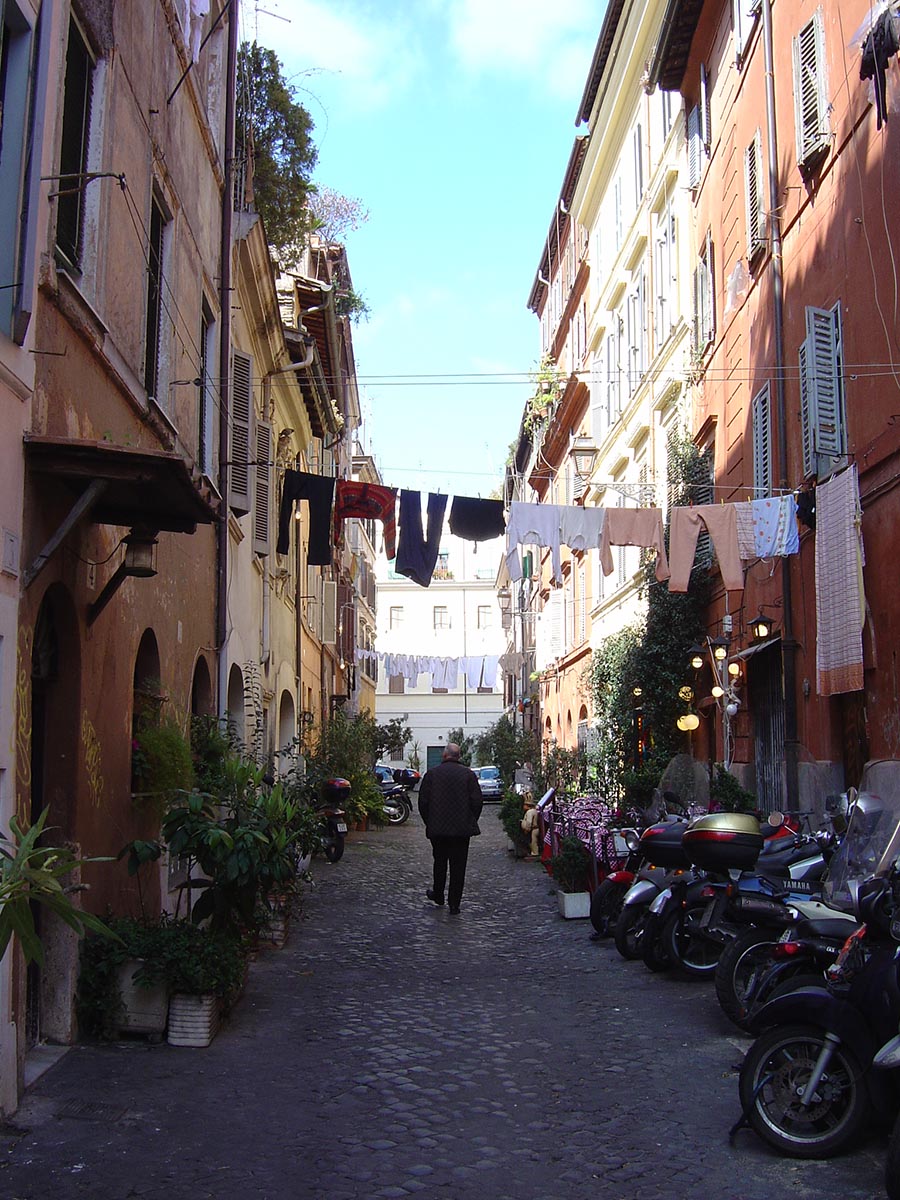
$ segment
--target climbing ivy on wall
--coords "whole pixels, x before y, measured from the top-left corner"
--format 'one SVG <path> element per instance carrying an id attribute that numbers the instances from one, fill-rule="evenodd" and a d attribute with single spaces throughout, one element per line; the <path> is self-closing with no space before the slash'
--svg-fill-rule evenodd
<path id="1" fill-rule="evenodd" d="M 676 728 L 676 719 L 684 710 L 684 702 L 679 699 L 678 690 L 691 680 L 686 651 L 704 635 L 703 615 L 709 591 L 707 567 L 701 565 L 693 569 L 687 594 L 674 593 L 655 580 L 653 563 L 647 563 L 643 585 L 648 604 L 644 620 L 606 639 L 593 653 L 587 681 L 599 734 L 592 754 L 599 787 L 608 796 L 621 797 L 624 776 L 634 765 L 634 687 L 640 686 L 644 728 L 650 744 L 645 750 L 641 773 L 658 779 L 669 759 L 684 748 L 683 735 Z M 669 507 L 689 504 L 699 487 L 708 486 L 710 478 L 709 460 L 686 435 L 675 433 L 668 441 Z M 666 547 L 670 533 L 666 527 Z"/>

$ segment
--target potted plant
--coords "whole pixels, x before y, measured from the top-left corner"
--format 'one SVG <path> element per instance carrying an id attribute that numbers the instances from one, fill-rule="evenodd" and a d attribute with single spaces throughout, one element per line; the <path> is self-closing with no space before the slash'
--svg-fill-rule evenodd
<path id="1" fill-rule="evenodd" d="M 24 829 L 13 816 L 10 821 L 11 839 L 0 833 L 0 959 L 2 959 L 13 936 L 17 935 L 27 962 L 44 963 L 43 949 L 35 927 L 33 904 L 39 904 L 63 920 L 80 935 L 89 929 L 102 936 L 110 933 L 99 919 L 77 907 L 70 897 L 80 886 L 69 878 L 85 862 L 109 861 L 98 858 L 79 860 L 68 847 L 40 845 L 48 813 L 46 808 L 30 828 Z"/>
<path id="2" fill-rule="evenodd" d="M 529 845 L 529 839 L 520 826 L 524 814 L 523 797 L 514 791 L 510 790 L 506 792 L 498 807 L 498 817 L 508 838 L 510 851 L 514 853 L 517 858 L 523 858 L 528 851 Z"/>
<path id="3" fill-rule="evenodd" d="M 557 886 L 557 895 L 560 914 L 567 918 L 590 917 L 589 873 L 591 860 L 589 851 L 582 841 L 574 835 L 567 835 L 560 839 L 558 852 L 548 863 L 550 872 Z"/>
<path id="4" fill-rule="evenodd" d="M 164 951 L 158 963 L 148 964 L 147 974 L 163 981 L 170 994 L 167 1040 L 172 1046 L 205 1047 L 210 1043 L 218 1028 L 221 1015 L 235 1002 L 243 986 L 246 969 L 246 956 L 241 939 L 231 932 L 204 929 L 187 921 L 165 922 L 166 936 Z"/>

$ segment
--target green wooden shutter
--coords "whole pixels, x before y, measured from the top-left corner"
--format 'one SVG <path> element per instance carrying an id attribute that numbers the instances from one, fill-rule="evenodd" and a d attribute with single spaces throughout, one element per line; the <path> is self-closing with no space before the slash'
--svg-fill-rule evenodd
<path id="1" fill-rule="evenodd" d="M 232 359 L 232 384 L 230 426 L 231 443 L 229 455 L 229 505 L 238 516 L 251 512 L 250 482 L 250 442 L 253 405 L 252 384 L 252 357 L 235 350 Z"/>
<path id="2" fill-rule="evenodd" d="M 793 41 L 795 122 L 797 160 L 800 167 L 811 167 L 828 148 L 830 143 L 824 74 L 825 70 L 825 49 L 822 10 L 818 9 Z"/>
<path id="3" fill-rule="evenodd" d="M 826 310 L 810 307 L 806 308 L 807 342 L 811 356 L 811 369 L 815 398 L 815 416 L 814 449 L 817 454 L 840 458 L 846 451 L 843 406 L 842 356 L 840 322 L 840 308 L 837 304 L 832 310 Z"/>
<path id="4" fill-rule="evenodd" d="M 253 553 L 264 557 L 270 553 L 270 532 L 272 449 L 272 429 L 270 424 L 258 420 L 256 424 L 255 437 L 253 532 Z"/>
<path id="5" fill-rule="evenodd" d="M 770 388 L 768 383 L 752 398 L 752 408 L 753 462 L 754 498 L 762 498 L 770 494 L 772 481 L 771 458 L 771 421 Z"/>

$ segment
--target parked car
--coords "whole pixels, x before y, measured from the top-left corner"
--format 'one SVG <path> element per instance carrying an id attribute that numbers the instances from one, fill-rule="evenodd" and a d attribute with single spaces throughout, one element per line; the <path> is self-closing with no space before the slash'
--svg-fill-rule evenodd
<path id="1" fill-rule="evenodd" d="M 479 782 L 483 796 L 486 800 L 493 799 L 501 800 L 503 793 L 503 784 L 499 767 L 491 765 L 473 768 Z"/>

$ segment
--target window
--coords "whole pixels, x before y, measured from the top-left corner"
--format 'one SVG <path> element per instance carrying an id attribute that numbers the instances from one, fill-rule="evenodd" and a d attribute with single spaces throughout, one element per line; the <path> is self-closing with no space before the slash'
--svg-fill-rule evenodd
<path id="1" fill-rule="evenodd" d="M 401 675 L 394 675 L 389 677 L 388 686 L 388 690 L 389 694 L 404 694 L 405 690 L 405 678 Z"/>
<path id="2" fill-rule="evenodd" d="M 272 458 L 272 428 L 269 423 L 258 420 L 255 426 L 255 444 L 253 514 L 253 553 L 265 557 L 270 551 L 271 468 Z"/>
<path id="3" fill-rule="evenodd" d="M 433 625 L 434 629 L 451 629 L 451 624 L 449 610 L 446 606 L 440 606 L 436 605 L 433 609 Z"/>
<path id="4" fill-rule="evenodd" d="M 21 305 L 23 276 L 20 236 L 28 206 L 23 185 L 27 188 L 27 143 L 30 90 L 29 83 L 32 31 L 17 5 L 7 0 L 5 7 L 0 3 L 0 117 L 2 121 L 2 136 L 0 140 L 0 196 L 5 197 L 0 209 L 0 281 L 4 286 L 0 291 L 0 329 L 12 336 L 14 315 Z M 24 339 L 27 315 L 24 324 L 14 335 L 20 344 Z"/>
<path id="5" fill-rule="evenodd" d="M 83 176 L 87 170 L 89 133 L 94 63 L 86 42 L 75 20 L 70 18 L 66 56 L 59 172 L 59 189 L 61 193 L 57 199 L 56 247 L 68 262 L 76 268 L 80 266 L 83 235 L 85 189 Z"/>
<path id="6" fill-rule="evenodd" d="M 476 690 L 477 694 L 492 694 L 494 690 L 492 687 L 484 686 L 479 685 Z"/>
<path id="7" fill-rule="evenodd" d="M 607 422 L 607 428 L 619 417 L 622 407 L 622 368 L 621 364 L 624 321 L 620 312 L 612 315 L 612 327 L 606 338 Z"/>
<path id="8" fill-rule="evenodd" d="M 432 686 L 432 694 L 448 694 L 450 690 L 446 687 L 438 687 Z"/>
<path id="9" fill-rule="evenodd" d="M 645 309 L 645 282 L 644 271 L 641 266 L 633 277 L 631 288 L 627 302 L 627 341 L 629 362 L 626 383 L 627 395 L 631 395 L 639 385 L 647 369 L 647 361 Z"/>
<path id="10" fill-rule="evenodd" d="M 769 383 L 767 383 L 753 398 L 751 404 L 753 451 L 753 470 L 754 498 L 764 498 L 770 494 L 772 482 L 771 441 L 771 408 Z"/>
<path id="11" fill-rule="evenodd" d="M 644 173 L 642 128 L 639 122 L 635 127 L 632 135 L 634 167 L 634 185 L 635 207 L 640 203 L 644 193 Z"/>
<path id="12" fill-rule="evenodd" d="M 665 142 L 674 123 L 675 114 L 680 100 L 680 94 L 658 88 L 657 92 L 661 126 L 661 143 Z"/>
<path id="13" fill-rule="evenodd" d="M 200 332 L 200 364 L 198 398 L 198 465 L 204 474 L 211 477 L 213 473 L 213 458 L 215 430 L 215 396 L 211 372 L 211 366 L 215 359 L 216 339 L 215 322 L 207 305 L 204 301 L 201 311 Z"/>
<path id="14" fill-rule="evenodd" d="M 148 266 L 146 308 L 144 381 L 148 397 L 152 397 L 164 409 L 169 408 L 161 385 L 160 370 L 162 321 L 165 258 L 169 221 L 157 196 L 153 195 L 151 199 L 147 262 Z"/>
<path id="15" fill-rule="evenodd" d="M 831 473 L 840 463 L 847 451 L 843 373 L 843 353 L 840 302 L 831 309 L 806 308 L 807 335 L 799 350 L 803 463 L 804 475 L 824 476 Z"/>
<path id="16" fill-rule="evenodd" d="M 752 142 L 744 151 L 745 197 L 747 228 L 747 250 L 748 258 L 751 262 L 766 246 L 766 224 L 762 201 L 762 180 L 761 137 L 758 129 Z"/>
<path id="17" fill-rule="evenodd" d="M 674 205 L 670 201 L 656 219 L 656 233 L 654 249 L 654 290 L 656 314 L 656 348 L 661 347 L 667 340 L 677 320 L 677 285 L 676 275 L 675 218 Z"/>
<path id="18" fill-rule="evenodd" d="M 733 0 L 733 13 L 734 35 L 736 58 L 738 65 L 742 65 L 745 50 L 755 25 L 758 16 L 761 10 L 760 0 Z"/>
<path id="19" fill-rule="evenodd" d="M 713 252 L 710 234 L 707 233 L 704 253 L 695 269 L 693 279 L 693 306 L 692 349 L 696 355 L 701 355 L 714 339 L 715 331 Z"/>
<path id="20" fill-rule="evenodd" d="M 708 89 L 708 79 L 705 64 L 700 64 L 700 98 L 698 103 L 687 115 L 688 187 L 697 188 L 701 180 L 705 161 L 711 153 L 711 128 Z"/>
<path id="21" fill-rule="evenodd" d="M 818 9 L 793 41 L 793 59 L 796 147 L 798 165 L 808 171 L 815 167 L 831 145 L 827 113 L 828 105 L 825 81 L 825 48 L 822 10 Z"/>
<path id="22" fill-rule="evenodd" d="M 389 610 L 389 629 L 393 630 L 402 627 L 403 621 L 403 606 L 391 606 Z"/>
<path id="23" fill-rule="evenodd" d="M 236 515 L 243 515 L 251 511 L 250 489 L 251 429 L 253 410 L 252 380 L 253 376 L 253 358 L 235 350 L 232 357 L 232 386 L 230 420 L 231 443 L 229 453 L 228 481 L 229 485 L 229 505 Z"/>
<path id="24" fill-rule="evenodd" d="M 493 608 L 489 605 L 479 605 L 477 609 L 477 629 L 488 629 L 493 627 Z"/>
<path id="25" fill-rule="evenodd" d="M 614 224 L 615 250 L 618 252 L 622 245 L 624 233 L 623 192 L 621 175 L 615 179 L 613 187 L 613 204 L 614 210 L 613 214 Z"/>
<path id="26" fill-rule="evenodd" d="M 448 580 L 453 578 L 452 574 L 449 568 L 449 552 L 439 552 L 433 574 L 433 579 Z"/>

